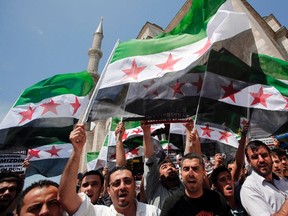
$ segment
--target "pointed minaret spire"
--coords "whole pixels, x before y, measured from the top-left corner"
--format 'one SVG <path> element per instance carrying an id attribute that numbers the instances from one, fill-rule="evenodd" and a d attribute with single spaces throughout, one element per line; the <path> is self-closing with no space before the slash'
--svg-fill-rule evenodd
<path id="1" fill-rule="evenodd" d="M 103 35 L 103 17 L 100 17 L 100 22 L 97 29 L 96 29 L 95 33 L 99 33 L 99 34 Z"/>
<path id="2" fill-rule="evenodd" d="M 89 60 L 87 70 L 93 76 L 95 84 L 96 84 L 99 78 L 98 68 L 99 62 L 102 56 L 101 46 L 103 37 L 103 17 L 101 17 L 100 20 L 100 22 L 94 34 L 92 46 L 92 48 L 90 48 L 88 52 Z"/>

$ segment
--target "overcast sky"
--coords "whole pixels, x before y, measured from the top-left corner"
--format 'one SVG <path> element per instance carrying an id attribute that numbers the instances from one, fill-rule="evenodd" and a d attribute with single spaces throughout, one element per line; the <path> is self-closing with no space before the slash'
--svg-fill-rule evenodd
<path id="1" fill-rule="evenodd" d="M 88 50 L 92 44 L 93 34 L 99 23 L 101 15 L 104 19 L 104 38 L 102 44 L 103 57 L 100 62 L 99 72 L 101 72 L 117 39 L 124 41 L 135 38 L 143 26 L 148 21 L 158 25 L 165 29 L 169 23 L 186 1 L 187 0 L 147 0 L 143 1 L 127 0 L 117 0 L 113 1 L 109 0 L 102 1 L 92 0 L 16 0 L 0 0 L 0 71 L 1 75 L 0 82 L 0 121 L 1 121 L 23 90 L 37 82 L 57 74 L 63 73 L 84 71 L 87 67 L 88 61 Z M 273 13 L 283 26 L 288 27 L 287 0 L 247 0 L 258 12 L 262 17 Z"/>

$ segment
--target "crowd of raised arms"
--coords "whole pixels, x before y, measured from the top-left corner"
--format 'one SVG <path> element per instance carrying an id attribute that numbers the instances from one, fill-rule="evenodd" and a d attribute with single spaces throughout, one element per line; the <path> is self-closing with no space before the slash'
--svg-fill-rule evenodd
<path id="1" fill-rule="evenodd" d="M 116 166 L 112 170 L 105 166 L 103 170 L 91 170 L 78 175 L 81 156 L 86 139 L 85 125 L 78 124 L 70 134 L 70 140 L 73 146 L 73 151 L 64 170 L 59 184 L 49 180 L 42 180 L 35 182 L 23 190 L 24 177 L 11 173 L 0 173 L 0 216 L 15 215 L 21 216 L 50 215 L 54 216 L 65 215 L 77 215 L 81 216 L 108 215 L 142 216 L 147 215 L 185 215 L 205 216 L 220 215 L 226 216 L 233 215 L 241 216 L 248 215 L 257 216 L 288 215 L 288 202 L 286 198 L 288 194 L 288 182 L 286 178 L 288 174 L 287 156 L 286 151 L 280 148 L 276 143 L 273 149 L 269 148 L 266 144 L 258 140 L 249 141 L 246 137 L 248 125 L 244 126 L 233 160 L 225 161 L 222 154 L 216 152 L 213 167 L 207 170 L 207 158 L 201 150 L 201 144 L 197 131 L 193 129 L 193 122 L 190 118 L 185 124 L 186 130 L 186 141 L 184 153 L 176 157 L 178 163 L 173 163 L 168 156 L 159 160 L 154 150 L 151 133 L 151 126 L 142 120 L 141 127 L 143 131 L 144 171 L 140 177 L 141 181 L 140 192 L 136 190 L 136 179 L 132 172 L 126 165 L 125 151 L 122 139 L 125 132 L 125 124 L 121 121 L 115 130 L 116 144 Z"/>

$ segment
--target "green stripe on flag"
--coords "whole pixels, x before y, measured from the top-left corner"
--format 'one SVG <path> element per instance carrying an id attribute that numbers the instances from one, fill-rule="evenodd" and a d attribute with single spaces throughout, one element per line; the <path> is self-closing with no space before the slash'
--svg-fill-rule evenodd
<path id="1" fill-rule="evenodd" d="M 288 80 L 288 62 L 283 60 L 262 54 L 255 54 L 255 52 L 252 56 L 252 66 L 259 70 L 259 69 L 263 71 L 265 74 L 276 78 L 281 80 Z"/>
<path id="2" fill-rule="evenodd" d="M 228 77 L 233 79 L 246 82 L 250 84 L 259 84 L 272 86 L 276 88 L 281 94 L 287 97 L 288 95 L 288 82 L 284 83 L 280 79 L 288 81 L 288 62 L 278 59 L 274 58 L 264 55 L 258 55 L 254 54 L 252 57 L 252 68 L 239 59 L 230 54 L 228 51 L 223 49 L 217 54 L 213 49 L 209 55 L 214 57 L 209 58 L 209 66 L 207 70 L 210 72 L 213 71 L 217 71 L 217 75 Z M 211 64 L 214 67 L 210 67 Z"/>
<path id="3" fill-rule="evenodd" d="M 171 50 L 191 44 L 196 42 L 206 37 L 205 33 L 204 32 L 200 35 L 189 35 L 189 34 L 173 36 L 168 36 L 164 38 L 156 39 L 142 40 L 138 40 L 136 39 L 125 42 L 120 43 L 116 50 L 112 60 L 111 63 L 128 57 L 135 56 L 144 56 L 146 55 L 159 53 Z"/>
<path id="4" fill-rule="evenodd" d="M 266 75 L 267 84 L 271 86 L 273 86 L 283 95 L 287 97 L 288 97 L 288 62 L 283 60 L 262 54 L 253 54 L 252 57 L 252 67 L 262 72 Z M 282 82 L 286 80 L 286 83 Z"/>
<path id="5" fill-rule="evenodd" d="M 280 80 L 274 78 L 270 76 L 266 75 L 267 79 L 267 84 L 274 87 L 283 95 L 287 97 L 288 97 L 288 84 L 280 81 Z"/>
<path id="6" fill-rule="evenodd" d="M 110 131 L 113 131 L 114 132 L 119 122 L 121 122 L 121 118 L 115 117 L 113 117 L 111 121 L 111 124 Z"/>
<path id="7" fill-rule="evenodd" d="M 108 146 L 109 139 L 109 135 L 108 133 L 105 137 L 105 139 L 103 145 L 104 146 Z"/>
<path id="8" fill-rule="evenodd" d="M 156 38 L 159 38 L 170 34 L 173 35 L 186 34 L 184 33 L 191 34 L 203 34 L 203 32 L 206 36 L 206 31 L 207 25 L 212 16 L 214 16 L 217 11 L 219 8 L 226 0 L 215 0 L 211 1 L 205 0 L 201 0 L 199 1 L 194 1 L 192 2 L 192 6 L 180 22 L 171 32 L 160 35 Z"/>
<path id="9" fill-rule="evenodd" d="M 116 50 L 111 63 L 112 63 L 121 59 L 133 56 L 140 56 L 152 54 L 159 53 L 185 46 L 199 41 L 207 36 L 206 31 L 207 25 L 212 16 L 214 16 L 219 8 L 226 0 L 215 0 L 211 1 L 205 0 L 201 0 L 197 1 L 193 1 L 192 6 L 187 13 L 176 27 L 170 32 L 162 34 L 153 39 L 145 40 L 136 39 L 125 42 L 120 43 Z"/>
<path id="10" fill-rule="evenodd" d="M 98 158 L 99 154 L 99 152 L 87 152 L 86 156 L 88 164 L 90 161 L 92 161 Z"/>
<path id="11" fill-rule="evenodd" d="M 138 127 L 141 125 L 140 122 L 141 121 L 125 121 L 125 127 L 126 129 L 130 129 Z M 119 122 L 121 122 L 121 118 L 115 117 L 113 117 L 111 122 L 111 126 L 110 131 L 113 131 L 114 132 Z M 122 121 L 124 121 L 123 119 Z"/>
<path id="12" fill-rule="evenodd" d="M 46 98 L 49 98 L 65 94 L 73 94 L 77 96 L 84 96 L 88 94 L 93 87 L 93 80 L 91 76 L 86 70 L 82 72 L 56 75 L 50 78 L 43 80 L 28 88 L 24 90 L 24 91 L 14 106 L 14 107 L 25 104 L 30 103 L 36 103 L 41 101 Z"/>

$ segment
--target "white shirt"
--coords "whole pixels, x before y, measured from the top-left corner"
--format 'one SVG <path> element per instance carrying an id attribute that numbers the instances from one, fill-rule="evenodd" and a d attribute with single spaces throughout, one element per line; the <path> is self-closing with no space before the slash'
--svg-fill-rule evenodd
<path id="1" fill-rule="evenodd" d="M 273 183 L 269 182 L 263 177 L 254 171 L 252 169 L 252 172 L 247 178 L 242 186 L 240 193 L 242 205 L 246 210 L 249 215 L 256 216 L 269 216 L 275 212 L 279 211 L 285 200 L 288 194 L 288 183 L 284 180 L 280 178 L 273 174 Z"/>
<path id="2" fill-rule="evenodd" d="M 82 203 L 77 211 L 74 215 L 75 216 L 98 216 L 96 215 L 103 216 L 101 215 L 110 216 L 122 216 L 123 214 L 118 213 L 115 209 L 113 205 L 113 204 L 109 207 L 102 205 L 93 205 L 91 202 L 89 197 L 83 193 L 78 194 L 80 195 L 82 199 Z M 158 208 L 154 206 L 139 202 L 135 199 L 136 205 L 136 216 L 159 216 L 161 212 L 162 211 Z"/>

